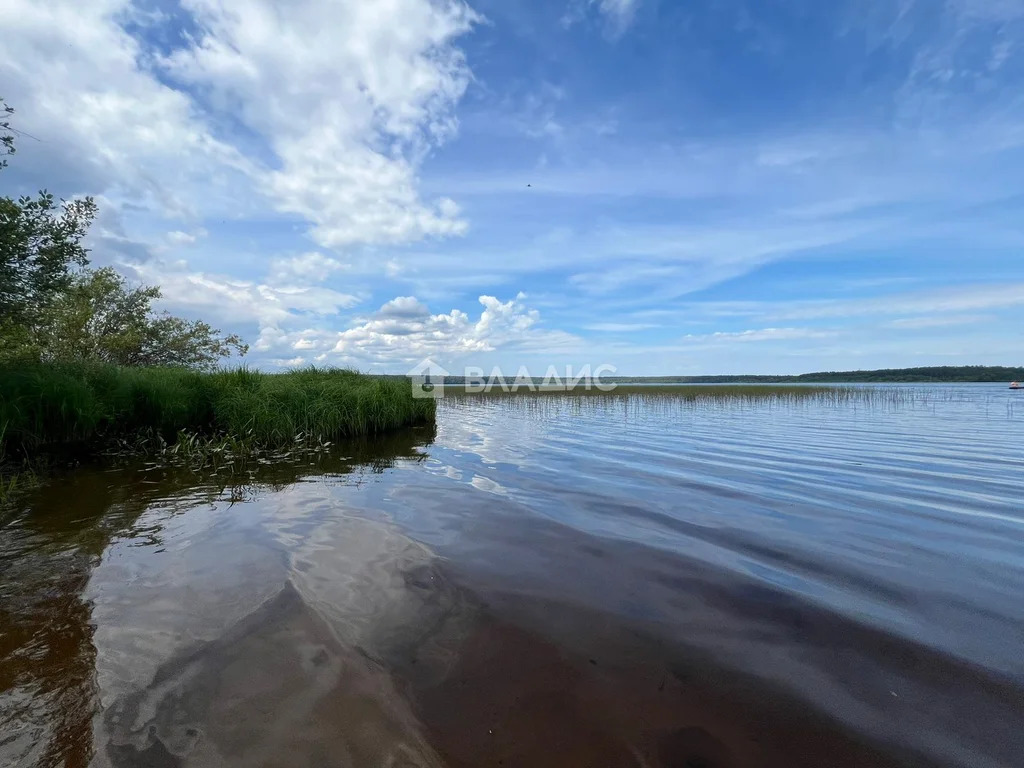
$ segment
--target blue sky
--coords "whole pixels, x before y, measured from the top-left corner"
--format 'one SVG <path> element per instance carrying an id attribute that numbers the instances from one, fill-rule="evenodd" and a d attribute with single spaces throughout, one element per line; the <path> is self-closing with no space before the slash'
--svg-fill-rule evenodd
<path id="1" fill-rule="evenodd" d="M 163 286 L 163 307 L 242 334 L 252 344 L 249 364 L 270 368 L 313 363 L 401 373 L 427 355 L 449 368 L 609 364 L 628 374 L 769 373 L 947 364 L 1021 364 L 1024 359 L 1024 90 L 1024 0 L 707 0 L 582 0 L 439 2 L 424 0 L 91 0 L 9 0 L 0 10 L 7 51 L 0 59 L 0 92 L 18 111 L 19 155 L 0 180 L 7 195 L 45 186 L 66 197 L 92 194 L 102 206 L 92 239 L 94 263 L 115 265 L 134 280 Z"/>

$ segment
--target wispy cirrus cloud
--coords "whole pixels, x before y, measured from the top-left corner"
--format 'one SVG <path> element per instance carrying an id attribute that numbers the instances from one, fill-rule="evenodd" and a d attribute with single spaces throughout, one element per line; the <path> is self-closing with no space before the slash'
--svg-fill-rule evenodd
<path id="1" fill-rule="evenodd" d="M 569 27 L 583 20 L 591 13 L 596 11 L 602 21 L 606 35 L 612 39 L 618 39 L 630 28 L 641 0 L 571 0 L 562 18 L 563 26 Z"/>
<path id="2" fill-rule="evenodd" d="M 908 328 L 913 323 L 912 317 L 921 316 L 930 318 L 945 317 L 974 320 L 989 316 L 978 312 L 1013 309 L 1024 305 L 1024 283 L 1003 284 L 989 283 L 976 283 L 958 286 L 906 291 L 889 291 L 882 295 L 870 295 L 853 298 L 779 300 L 688 300 L 671 308 L 639 309 L 623 316 L 641 321 L 669 323 L 683 316 L 717 319 L 736 318 L 748 323 L 751 319 L 768 321 L 797 320 L 840 320 L 865 318 L 905 319 Z"/>
<path id="3" fill-rule="evenodd" d="M 1006 309 L 1024 306 L 1024 283 L 1003 284 L 984 283 L 936 290 L 908 292 L 843 301 L 799 301 L 786 304 L 779 303 L 766 310 L 766 314 L 782 319 L 845 318 L 868 316 L 924 315 L 931 316 L 946 313 L 961 313 L 982 310 Z"/>
<path id="4" fill-rule="evenodd" d="M 331 317 L 361 302 L 360 296 L 323 287 L 305 284 L 284 284 L 237 278 L 222 274 L 191 271 L 183 261 L 170 264 L 153 261 L 139 264 L 123 264 L 122 268 L 133 278 L 143 283 L 159 285 L 165 297 L 170 298 L 173 307 L 189 309 L 222 323 L 252 323 L 261 328 L 277 328 L 305 317 Z"/>
<path id="5" fill-rule="evenodd" d="M 966 314 L 956 314 L 952 315 L 928 316 L 905 318 L 890 321 L 887 326 L 898 330 L 942 328 L 964 326 L 988 322 L 994 319 L 992 315 Z"/>

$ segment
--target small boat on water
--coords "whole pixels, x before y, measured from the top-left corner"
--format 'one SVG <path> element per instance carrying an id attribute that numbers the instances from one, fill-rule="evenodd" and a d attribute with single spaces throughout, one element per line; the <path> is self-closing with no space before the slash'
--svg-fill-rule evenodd
<path id="1" fill-rule="evenodd" d="M 1013 390 L 1024 390 L 1024 385 L 1016 381 L 1010 382 L 1009 388 Z"/>

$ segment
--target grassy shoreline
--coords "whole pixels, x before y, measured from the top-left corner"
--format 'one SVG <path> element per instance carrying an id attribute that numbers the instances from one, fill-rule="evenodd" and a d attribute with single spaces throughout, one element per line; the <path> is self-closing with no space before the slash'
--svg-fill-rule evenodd
<path id="1" fill-rule="evenodd" d="M 408 382 L 383 379 L 343 370 L 307 369 L 273 375 L 244 369 L 204 373 L 175 368 L 126 368 L 89 364 L 44 365 L 36 364 L 0 369 L 0 462 L 22 462 L 49 451 L 69 449 L 99 452 L 113 445 L 152 440 L 171 446 L 184 437 L 194 438 L 243 440 L 260 448 L 280 448 L 304 440 L 323 441 L 377 434 L 435 419 L 435 403 L 430 399 L 414 399 Z"/>

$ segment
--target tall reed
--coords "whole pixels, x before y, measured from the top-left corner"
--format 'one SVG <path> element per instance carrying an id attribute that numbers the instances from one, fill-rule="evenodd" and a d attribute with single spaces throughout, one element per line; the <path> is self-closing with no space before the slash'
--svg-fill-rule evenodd
<path id="1" fill-rule="evenodd" d="M 72 444 L 97 445 L 142 434 L 157 434 L 170 443 L 181 433 L 243 436 L 264 447 L 289 445 L 301 436 L 323 440 L 374 434 L 434 419 L 434 401 L 414 398 L 408 380 L 377 378 L 345 370 L 311 368 L 273 375 L 245 369 L 203 373 L 174 368 L 124 368 L 86 364 L 14 366 L 0 371 L 0 458 L 29 454 L 43 448 Z"/>

